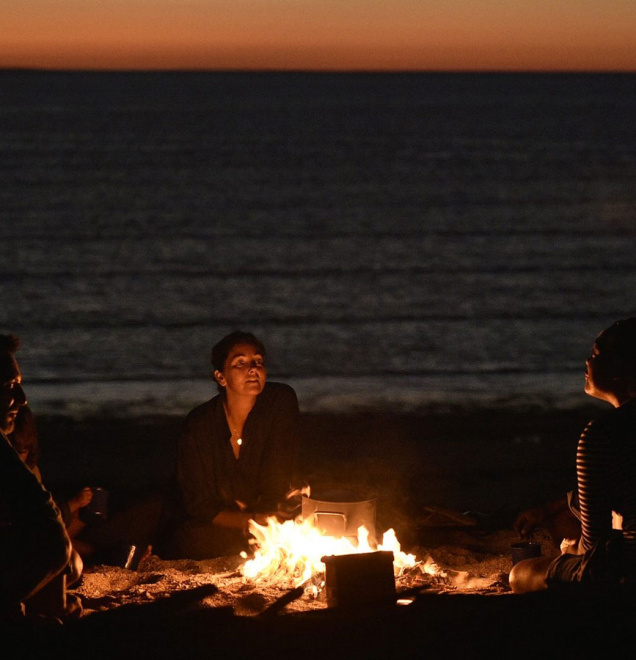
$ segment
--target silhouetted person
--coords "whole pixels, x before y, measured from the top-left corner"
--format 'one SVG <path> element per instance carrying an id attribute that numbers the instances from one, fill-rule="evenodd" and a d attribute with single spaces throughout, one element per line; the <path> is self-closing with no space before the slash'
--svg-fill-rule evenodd
<path id="1" fill-rule="evenodd" d="M 52 498 L 14 450 L 6 436 L 13 431 L 17 412 L 28 402 L 21 385 L 22 376 L 14 354 L 19 347 L 19 339 L 12 335 L 0 335 L 0 591 L 0 615 L 5 618 L 22 614 L 32 605 L 34 613 L 64 617 L 66 610 L 65 573 L 70 566 L 72 547 L 59 511 Z"/>
<path id="2" fill-rule="evenodd" d="M 569 583 L 610 585 L 633 584 L 636 577 L 636 317 L 616 322 L 598 335 L 592 353 L 586 362 L 585 391 L 588 395 L 607 401 L 614 408 L 587 425 L 578 442 L 576 464 L 578 502 L 571 502 L 573 517 L 580 519 L 580 537 L 564 538 L 561 544 L 562 554 L 556 558 L 546 557 L 521 561 L 514 566 L 510 574 L 510 584 L 516 594 Z M 532 515 L 527 515 L 517 522 L 519 529 L 536 524 Z M 552 508 L 561 516 L 563 510 L 562 503 Z"/>

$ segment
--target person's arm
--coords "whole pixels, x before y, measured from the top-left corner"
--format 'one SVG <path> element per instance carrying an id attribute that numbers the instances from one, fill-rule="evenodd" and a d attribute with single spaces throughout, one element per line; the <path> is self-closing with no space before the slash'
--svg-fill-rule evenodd
<path id="1" fill-rule="evenodd" d="M 513 527 L 522 538 L 528 537 L 536 528 L 543 525 L 548 519 L 561 513 L 568 509 L 567 496 L 554 500 L 543 505 L 528 508 L 518 514 L 513 523 Z"/>
<path id="2" fill-rule="evenodd" d="M 58 507 L 64 524 L 67 529 L 71 524 L 73 520 L 73 514 L 69 505 L 68 501 L 62 500 L 57 500 L 56 503 Z"/>
<path id="3" fill-rule="evenodd" d="M 35 476 L 26 466 L 4 436 L 0 434 L 0 500 L 5 519 L 0 527 L 0 605 L 4 606 L 20 602 L 32 595 L 65 568 L 71 558 L 71 543 L 57 507 L 48 491 L 44 489 Z"/>
<path id="4" fill-rule="evenodd" d="M 579 547 L 579 551 L 583 552 L 592 548 L 600 539 L 605 538 L 611 533 L 612 525 L 612 508 L 609 500 L 610 468 L 609 470 L 611 445 L 607 436 L 607 426 L 598 422 L 591 422 L 582 433 L 578 443 L 576 460 L 577 468 L 578 494 L 581 517 L 581 541 Z"/>
<path id="5" fill-rule="evenodd" d="M 190 518 L 202 523 L 211 523 L 225 507 L 223 502 L 216 492 L 214 469 L 211 456 L 205 445 L 210 439 L 204 436 L 202 425 L 190 418 L 178 442 L 177 476 L 186 515 Z M 208 436 L 214 430 L 207 429 Z"/>
<path id="6" fill-rule="evenodd" d="M 225 509 L 216 515 L 212 522 L 216 526 L 241 530 L 247 532 L 249 525 L 249 521 L 252 520 L 261 525 L 265 525 L 269 516 L 269 513 L 250 513 Z"/>
<path id="7" fill-rule="evenodd" d="M 261 472 L 261 497 L 259 502 L 258 511 L 275 513 L 291 487 L 295 485 L 297 474 L 300 445 L 299 438 L 299 407 L 297 397 L 293 389 L 289 387 L 280 389 L 271 414 L 271 424 L 268 434 L 267 444 L 263 457 Z"/>
<path id="8" fill-rule="evenodd" d="M 94 493 L 90 487 L 84 487 L 72 497 L 65 500 L 55 500 L 59 508 L 65 525 L 68 529 L 73 523 L 77 516 L 78 511 L 89 504 L 91 501 Z"/>
<path id="9" fill-rule="evenodd" d="M 72 497 L 68 499 L 68 504 L 69 511 L 72 515 L 76 513 L 82 508 L 88 505 L 92 501 L 93 495 L 93 490 L 89 487 L 84 487 Z"/>

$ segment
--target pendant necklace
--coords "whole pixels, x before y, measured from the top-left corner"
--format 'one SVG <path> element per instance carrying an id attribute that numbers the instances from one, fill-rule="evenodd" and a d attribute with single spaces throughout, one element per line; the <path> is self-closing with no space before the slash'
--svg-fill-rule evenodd
<path id="1" fill-rule="evenodd" d="M 236 442 L 237 448 L 235 452 L 238 458 L 239 450 L 243 443 L 242 435 L 236 427 L 234 427 L 229 414 L 227 408 L 224 403 L 224 408 L 226 416 L 226 419 L 231 430 L 231 437 L 237 437 Z"/>
<path id="2" fill-rule="evenodd" d="M 240 452 L 241 447 L 243 443 L 243 440 L 240 433 L 235 429 L 232 431 L 232 435 L 231 438 L 236 436 L 236 447 L 232 447 L 234 455 L 238 459 Z"/>
<path id="3" fill-rule="evenodd" d="M 233 428 L 232 433 L 232 437 L 236 437 L 236 443 L 239 447 L 242 446 L 243 442 L 242 435 L 236 428 Z"/>

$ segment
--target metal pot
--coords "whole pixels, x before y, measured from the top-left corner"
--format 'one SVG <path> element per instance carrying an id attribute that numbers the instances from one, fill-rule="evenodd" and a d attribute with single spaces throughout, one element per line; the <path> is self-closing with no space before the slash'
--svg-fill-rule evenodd
<path id="1" fill-rule="evenodd" d="M 369 543 L 372 548 L 377 547 L 376 510 L 377 499 L 366 497 L 352 490 L 332 490 L 315 493 L 311 497 L 303 496 L 301 512 L 303 520 L 311 519 L 313 525 L 326 535 L 337 537 L 347 537 L 355 546 L 358 536 L 358 527 L 365 526 L 369 533 Z"/>

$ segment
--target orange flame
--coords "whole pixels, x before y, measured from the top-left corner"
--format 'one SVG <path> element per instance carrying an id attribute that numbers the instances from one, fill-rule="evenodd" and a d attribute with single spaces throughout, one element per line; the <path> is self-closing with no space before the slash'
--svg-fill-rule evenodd
<path id="1" fill-rule="evenodd" d="M 275 517 L 270 517 L 263 526 L 252 520 L 249 524 L 249 529 L 253 537 L 254 556 L 243 564 L 241 570 L 244 577 L 259 582 L 295 588 L 325 572 L 325 565 L 320 559 L 324 556 L 372 552 L 376 550 L 369 545 L 369 531 L 363 526 L 358 529 L 357 544 L 344 537 L 335 537 L 323 535 L 309 520 L 291 520 L 279 523 Z M 378 550 L 389 550 L 394 552 L 394 571 L 397 576 L 406 568 L 413 567 L 418 563 L 414 555 L 403 553 L 394 531 L 392 528 L 384 533 L 382 543 L 378 545 Z"/>

